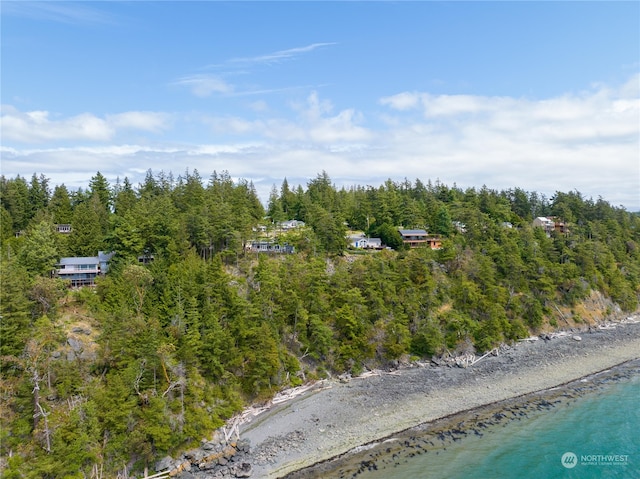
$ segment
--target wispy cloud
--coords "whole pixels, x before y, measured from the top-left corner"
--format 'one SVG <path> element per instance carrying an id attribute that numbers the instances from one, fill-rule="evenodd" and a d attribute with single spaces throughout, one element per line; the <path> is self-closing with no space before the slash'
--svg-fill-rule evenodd
<path id="1" fill-rule="evenodd" d="M 1 11 L 2 15 L 8 15 L 21 17 L 39 21 L 46 21 L 62 23 L 72 25 L 86 25 L 90 26 L 99 24 L 108 25 L 116 24 L 119 20 L 111 14 L 92 6 L 88 6 L 86 3 L 74 2 L 43 1 L 39 2 L 8 0 L 10 1 L 3 1 Z"/>
<path id="2" fill-rule="evenodd" d="M 225 65 L 239 65 L 266 64 L 277 63 L 294 58 L 317 49 L 337 44 L 334 42 L 326 42 L 324 43 L 315 43 L 302 47 L 291 48 L 253 57 L 243 57 L 230 59 Z"/>
<path id="3" fill-rule="evenodd" d="M 218 75 L 204 74 L 199 74 L 197 75 L 185 76 L 173 82 L 174 85 L 183 86 L 189 88 L 194 95 L 202 98 L 207 97 L 214 93 L 219 93 L 228 94 L 234 92 L 234 86 L 227 82 Z"/>
<path id="4" fill-rule="evenodd" d="M 232 58 L 220 64 L 208 65 L 202 69 L 217 71 L 217 73 L 207 73 L 188 75 L 182 77 L 171 84 L 189 88 L 194 95 L 200 97 L 208 97 L 215 93 L 229 95 L 242 96 L 277 93 L 303 88 L 309 88 L 309 86 L 292 86 L 272 88 L 262 88 L 254 86 L 248 87 L 241 87 L 225 80 L 226 77 L 240 74 L 247 75 L 253 73 L 252 69 L 261 65 L 269 65 L 291 60 L 318 49 L 337 44 L 330 42 L 316 43 L 305 46 L 288 49 L 251 57 Z"/>

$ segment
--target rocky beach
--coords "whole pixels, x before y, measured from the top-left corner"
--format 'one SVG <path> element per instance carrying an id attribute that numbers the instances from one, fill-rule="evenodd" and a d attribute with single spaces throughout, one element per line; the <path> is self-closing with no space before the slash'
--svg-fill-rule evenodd
<path id="1" fill-rule="evenodd" d="M 496 411 L 510 408 L 522 414 L 529 408 L 551 407 L 555 397 L 548 391 L 576 380 L 640 358 L 640 316 L 635 315 L 618 322 L 530 338 L 509 346 L 503 346 L 484 356 L 469 356 L 414 363 L 385 371 L 370 371 L 360 377 L 344 377 L 319 381 L 280 394 L 270 403 L 259 408 L 251 408 L 216 434 L 212 440 L 204 441 L 200 449 L 186 453 L 176 460 L 167 459 L 160 469 L 173 469 L 171 475 L 185 479 L 217 477 L 292 478 L 322 477 L 323 463 L 340 456 L 344 457 L 373 447 L 390 436 L 415 428 L 436 427 L 434 434 L 444 441 L 443 433 L 451 436 L 458 413 L 474 410 L 477 423 L 483 417 L 501 419 Z"/>
<path id="2" fill-rule="evenodd" d="M 240 426 L 240 437 L 251 444 L 252 477 L 269 478 L 284 477 L 293 472 L 340 455 L 412 427 L 482 406 L 552 388 L 640 357 L 640 317 L 635 316 L 618 323 L 551 336 L 547 335 L 501 348 L 472 365 L 447 361 L 414 364 L 401 370 L 373 372 L 362 378 L 320 381 L 307 391 L 288 400 L 272 405 Z"/>

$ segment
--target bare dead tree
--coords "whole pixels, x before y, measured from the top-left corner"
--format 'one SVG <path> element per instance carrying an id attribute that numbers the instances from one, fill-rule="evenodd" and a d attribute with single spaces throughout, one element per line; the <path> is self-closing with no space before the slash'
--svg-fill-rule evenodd
<path id="1" fill-rule="evenodd" d="M 40 377 L 36 367 L 33 368 L 32 382 L 35 384 L 32 392 L 34 400 L 34 431 L 37 431 L 40 417 L 44 418 L 44 424 L 45 450 L 49 453 L 51 453 L 51 436 L 47 416 L 50 414 L 45 411 L 40 403 L 40 389 L 39 385 Z"/>

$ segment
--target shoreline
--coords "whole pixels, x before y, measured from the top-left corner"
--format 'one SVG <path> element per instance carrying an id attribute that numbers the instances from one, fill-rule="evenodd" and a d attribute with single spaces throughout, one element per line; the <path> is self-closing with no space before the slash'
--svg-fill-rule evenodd
<path id="1" fill-rule="evenodd" d="M 407 430 L 512 399 L 560 387 L 581 378 L 587 377 L 640 357 L 640 322 L 619 322 L 611 329 L 598 329 L 576 332 L 549 340 L 525 341 L 501 349 L 497 356 L 489 356 L 468 367 L 425 365 L 353 379 L 345 383 L 334 381 L 321 381 L 301 394 L 271 406 L 240 426 L 240 438 L 251 441 L 253 477 L 266 478 L 281 478 L 300 470 L 341 457 L 358 448 L 364 448 Z"/>
<path id="2" fill-rule="evenodd" d="M 408 458 L 431 451 L 442 451 L 469 436 L 484 436 L 486 431 L 509 422 L 531 417 L 543 411 L 547 412 L 561 405 L 575 401 L 582 397 L 603 389 L 609 382 L 627 379 L 633 375 L 640 375 L 640 359 L 632 359 L 574 380 L 552 387 L 493 402 L 422 423 L 354 448 L 338 456 L 323 460 L 286 474 L 282 479 L 311 479 L 341 477 L 354 477 L 366 471 L 383 469 L 397 465 Z"/>

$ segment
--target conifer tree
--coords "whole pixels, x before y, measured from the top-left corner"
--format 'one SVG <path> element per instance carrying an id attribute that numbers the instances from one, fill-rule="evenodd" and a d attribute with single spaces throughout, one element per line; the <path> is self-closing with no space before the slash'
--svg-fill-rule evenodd
<path id="1" fill-rule="evenodd" d="M 88 193 L 90 197 L 97 196 L 100 202 L 106 211 L 111 211 L 112 204 L 112 200 L 111 195 L 110 186 L 106 178 L 98 171 L 95 176 L 92 177 L 89 183 L 89 191 Z"/>
<path id="2" fill-rule="evenodd" d="M 25 241 L 19 256 L 21 263 L 31 275 L 50 275 L 59 259 L 59 256 L 54 238 L 53 225 L 47 221 L 43 220 L 33 226 L 28 231 L 25 237 Z"/>
<path id="3" fill-rule="evenodd" d="M 71 224 L 73 213 L 69 193 L 65 185 L 63 184 L 55 187 L 53 194 L 49 203 L 48 208 L 52 216 L 54 223 L 59 224 Z"/>

